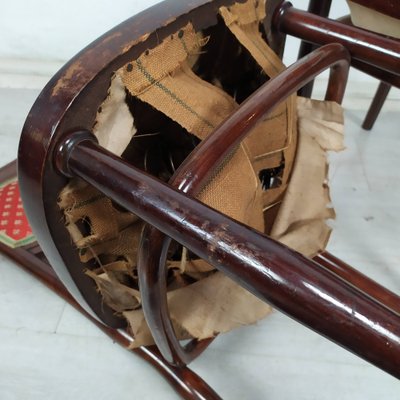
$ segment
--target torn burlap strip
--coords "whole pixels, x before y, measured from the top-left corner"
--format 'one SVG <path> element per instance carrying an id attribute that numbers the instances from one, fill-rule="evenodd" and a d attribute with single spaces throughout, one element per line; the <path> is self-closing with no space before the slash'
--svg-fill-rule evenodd
<path id="1" fill-rule="evenodd" d="M 129 213 L 120 213 L 113 207 L 110 199 L 106 197 L 93 187 L 77 179 L 71 181 L 62 191 L 59 196 L 59 207 L 63 210 L 67 228 L 76 246 L 83 251 L 90 248 L 100 242 L 113 239 L 119 235 L 120 231 L 139 218 Z"/>
<path id="2" fill-rule="evenodd" d="M 202 139 L 212 132 L 237 106 L 234 100 L 222 90 L 204 81 L 194 74 L 190 67 L 190 57 L 200 52 L 205 39 L 194 32 L 193 28 L 190 24 L 147 53 L 130 63 L 118 72 L 130 93 L 161 111 L 193 134 Z M 196 283 L 169 293 L 169 304 L 171 316 L 176 325 L 176 331 L 196 337 L 209 337 L 218 332 L 230 330 L 235 326 L 254 322 L 267 314 L 270 308 L 241 289 L 228 278 L 219 273 L 206 277 L 213 268 L 201 260 L 187 260 L 179 264 L 181 271 L 192 277 L 203 278 Z M 225 162 L 199 196 L 202 201 L 236 219 L 260 230 L 264 229 L 262 214 L 261 189 L 249 159 L 241 145 Z M 136 345 L 145 339 L 147 330 L 144 326 L 136 329 Z M 253 313 L 243 313 L 235 316 L 234 323 L 230 310 L 246 308 L 246 304 L 253 309 Z M 193 306 L 194 314 L 184 316 L 184 307 L 178 307 L 179 303 L 186 304 L 190 301 Z M 143 321 L 138 314 L 142 311 L 136 310 L 128 313 L 128 320 Z M 202 325 L 199 321 L 204 320 L 204 315 L 208 315 L 207 324 Z M 200 267 L 197 272 L 190 267 L 196 266 Z M 203 298 L 206 290 L 208 299 Z M 226 303 L 230 304 L 230 309 L 226 308 Z M 225 298 L 222 303 L 220 297 Z"/>
<path id="3" fill-rule="evenodd" d="M 147 51 L 137 59 L 129 63 L 118 72 L 124 84 L 132 95 L 153 106 L 178 123 L 189 132 L 203 139 L 218 126 L 220 122 L 228 116 L 236 107 L 234 100 L 222 90 L 202 80 L 193 73 L 189 64 L 189 58 L 200 53 L 202 45 L 208 40 L 195 32 L 190 23 L 184 28 L 172 35 L 155 48 Z"/>
<path id="4" fill-rule="evenodd" d="M 313 256 L 325 249 L 331 232 L 330 227 L 326 224 L 326 220 L 335 217 L 334 210 L 330 206 L 329 188 L 327 182 L 328 165 L 326 151 L 339 151 L 343 149 L 343 110 L 337 103 L 312 100 L 298 97 L 298 117 L 299 141 L 297 155 L 292 175 L 279 212 L 272 229 L 271 236 L 276 239 L 307 256 Z"/>
<path id="5" fill-rule="evenodd" d="M 229 7 L 221 7 L 219 11 L 227 26 L 237 38 L 241 44 L 245 46 L 250 52 L 253 57 L 264 70 L 269 77 L 273 77 L 284 71 L 285 67 L 281 60 L 265 42 L 259 30 L 259 25 L 265 18 L 265 0 L 248 0 L 247 2 L 241 3 L 237 3 Z"/>
<path id="6" fill-rule="evenodd" d="M 136 60 L 129 63 L 119 71 L 122 80 L 132 95 L 151 105 L 177 122 L 189 132 L 203 139 L 209 134 L 228 116 L 238 107 L 235 101 L 222 90 L 201 79 L 193 73 L 190 67 L 190 57 L 199 53 L 206 40 L 194 31 L 192 24 L 187 26 L 169 37 L 157 47 L 146 52 Z M 252 166 L 244 149 L 240 146 L 237 150 L 216 174 L 212 180 L 198 197 L 207 204 L 242 222 L 249 224 L 258 229 L 263 230 L 262 208 L 261 199 L 262 194 L 257 177 L 253 171 Z"/>
<path id="7" fill-rule="evenodd" d="M 276 222 L 272 236 L 289 246 L 307 255 L 312 255 L 325 246 L 330 231 L 324 219 L 333 217 L 333 211 L 327 207 L 330 201 L 326 183 L 326 150 L 342 150 L 343 122 L 343 113 L 341 107 L 332 102 L 321 102 L 298 98 L 299 126 L 299 149 L 292 178 L 285 198 Z M 258 300 L 219 273 L 206 276 L 213 270 L 202 260 L 186 261 L 182 270 L 197 279 L 204 278 L 195 284 L 172 291 L 168 295 L 171 314 L 178 337 L 184 339 L 190 337 L 210 337 L 216 332 L 224 332 L 242 324 L 252 323 L 260 317 Z M 140 305 L 140 294 L 116 280 L 116 272 L 131 273 L 131 267 L 117 262 L 103 266 L 105 272 L 93 276 L 107 303 L 122 313 L 128 320 L 136 340 L 134 346 L 152 344 L 152 339 L 141 309 L 136 308 Z M 82 187 L 75 182 L 78 193 L 82 199 Z M 179 269 L 182 263 L 172 262 L 170 266 Z M 71 193 L 67 191 L 70 202 L 75 203 L 79 198 L 71 198 Z M 94 195 L 89 191 L 83 198 L 89 198 Z M 119 244 L 115 240 L 115 246 L 120 246 L 125 241 L 121 240 Z M 106 245 L 107 241 L 98 245 Z M 114 253 L 111 248 L 108 253 Z"/>
<path id="8" fill-rule="evenodd" d="M 278 167 L 284 161 L 285 166 L 282 178 L 282 182 L 279 187 L 263 192 L 263 205 L 265 209 L 280 200 L 285 190 L 291 171 L 296 149 L 297 133 L 295 119 L 295 95 L 292 95 L 275 109 L 271 115 L 258 125 L 244 142 L 246 148 L 250 156 L 255 169 L 256 173 L 266 169 Z M 238 3 L 228 7 L 221 7 L 219 11 L 226 25 L 239 41 L 250 53 L 269 78 L 273 78 L 286 68 L 280 59 L 267 44 L 262 37 L 259 27 L 265 17 L 265 0 L 249 0 L 244 3 Z"/>

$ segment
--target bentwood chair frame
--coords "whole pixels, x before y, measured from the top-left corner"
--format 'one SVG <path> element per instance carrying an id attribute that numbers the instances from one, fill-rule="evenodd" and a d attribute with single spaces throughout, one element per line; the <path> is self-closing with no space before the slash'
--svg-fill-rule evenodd
<path id="1" fill-rule="evenodd" d="M 285 98 L 299 89 L 325 69 L 331 70 L 326 99 L 341 102 L 344 94 L 349 64 L 365 63 L 373 76 L 384 76 L 399 87 L 400 46 L 398 42 L 295 9 L 289 3 L 267 1 L 267 18 L 264 25 L 268 42 L 281 55 L 286 33 L 322 46 L 262 86 L 189 155 L 167 185 L 126 163 L 100 146 L 90 131 L 93 118 L 108 86 L 111 73 L 190 21 L 199 29 L 215 21 L 218 7 L 231 4 L 234 0 L 194 0 L 189 2 L 169 1 L 156 6 L 126 21 L 97 40 L 63 67 L 42 92 L 27 119 L 20 143 L 18 164 L 20 185 L 25 208 L 41 247 L 36 246 L 12 250 L 1 246 L 3 250 L 72 304 L 115 340 L 127 348 L 133 339 L 121 327 L 121 322 L 102 302 L 91 281 L 80 271 L 71 267 L 75 260 L 69 245 L 70 241 L 60 224 L 59 213 L 54 203 L 67 178 L 77 176 L 88 182 L 117 203 L 149 223 L 143 235 L 139 259 L 139 275 L 144 312 L 157 345 L 133 350 L 154 365 L 185 399 L 218 399 L 218 395 L 185 365 L 205 349 L 212 340 L 194 341 L 182 348 L 175 335 L 166 304 L 164 255 L 171 237 L 204 259 L 252 293 L 298 321 L 396 377 L 400 378 L 400 298 L 328 253 L 324 253 L 311 260 L 256 231 L 229 218 L 194 199 L 227 154 L 239 144 L 255 124 Z M 2 171 L 3 177 L 11 176 L 15 169 L 14 163 Z M 206 230 L 203 221 L 208 221 Z"/>

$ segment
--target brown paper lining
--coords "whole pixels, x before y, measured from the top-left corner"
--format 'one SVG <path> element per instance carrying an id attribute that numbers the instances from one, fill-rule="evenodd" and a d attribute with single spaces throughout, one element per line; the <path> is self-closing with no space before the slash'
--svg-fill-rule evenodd
<path id="1" fill-rule="evenodd" d="M 333 102 L 322 102 L 298 97 L 298 116 L 299 140 L 296 160 L 290 181 L 278 215 L 274 223 L 271 236 L 292 248 L 308 256 L 313 256 L 325 249 L 330 235 L 331 230 L 326 223 L 326 219 L 331 219 L 335 217 L 334 209 L 329 206 L 331 202 L 327 178 L 328 167 L 326 151 L 343 151 L 343 112 L 341 107 Z"/>

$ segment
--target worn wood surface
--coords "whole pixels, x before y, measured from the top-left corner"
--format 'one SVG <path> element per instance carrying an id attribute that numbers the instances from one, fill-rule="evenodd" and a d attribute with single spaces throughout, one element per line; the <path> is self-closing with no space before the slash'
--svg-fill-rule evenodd
<path id="1" fill-rule="evenodd" d="M 268 301 L 300 321 L 396 376 L 399 370 L 399 338 L 397 314 L 347 284 L 325 269 L 315 268 L 315 264 L 280 246 L 248 228 L 238 225 L 190 199 L 130 168 L 88 140 L 71 147 L 67 159 L 62 160 L 65 170 L 84 178 L 163 231 L 193 249 L 261 298 Z M 93 318 L 99 318 L 111 327 L 119 327 L 123 324 L 102 302 L 90 280 L 77 265 L 81 265 L 70 244 L 70 240 L 65 230 L 61 229 L 61 216 L 55 200 L 67 180 L 55 166 L 54 157 L 58 145 L 76 128 L 91 130 L 99 103 L 105 97 L 112 72 L 191 20 L 197 28 L 208 26 L 216 22 L 216 9 L 229 1 L 208 2 L 199 0 L 185 3 L 171 0 L 166 12 L 165 5 L 158 5 L 114 29 L 87 48 L 62 69 L 46 87 L 29 115 L 24 129 L 19 152 L 19 165 L 22 194 L 35 232 L 57 274 L 79 304 Z M 399 50 L 398 45 L 369 36 L 360 36 L 360 31 L 327 23 L 325 31 L 320 30 L 322 20 L 286 6 L 275 19 L 275 28 L 315 43 L 322 44 L 337 40 L 339 34 L 354 58 L 392 74 L 398 74 Z M 184 224 L 176 224 L 176 220 L 185 221 L 186 213 L 181 214 L 181 202 L 194 212 L 193 230 Z M 133 183 L 136 188 L 148 189 L 146 201 L 138 197 L 133 200 L 127 192 Z M 205 220 L 210 221 L 208 228 L 217 235 L 209 240 L 209 247 L 204 246 L 204 237 L 209 236 L 209 231 L 199 229 Z M 161 190 L 162 199 L 156 196 L 156 209 L 148 207 L 155 190 Z M 213 244 L 237 243 L 228 250 L 216 248 Z M 168 360 L 181 364 L 183 357 L 172 358 L 166 353 Z M 221 232 L 223 224 L 233 228 L 233 233 Z M 82 162 L 82 158 L 94 160 L 90 168 Z M 107 171 L 105 179 L 98 178 L 97 171 Z M 349 304 L 356 305 L 360 318 L 354 318 L 354 309 Z M 167 198 L 179 205 L 168 209 Z M 306 302 L 300 311 L 298 296 Z M 332 323 L 331 312 L 336 316 L 337 323 Z M 247 244 L 251 240 L 248 246 L 238 246 L 238 242 Z M 165 221 L 160 223 L 159 213 Z M 249 258 L 248 265 L 242 263 Z"/>

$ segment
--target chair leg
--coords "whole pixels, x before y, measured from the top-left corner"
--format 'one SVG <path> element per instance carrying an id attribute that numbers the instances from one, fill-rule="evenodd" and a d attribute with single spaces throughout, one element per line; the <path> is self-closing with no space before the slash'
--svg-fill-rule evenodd
<path id="1" fill-rule="evenodd" d="M 383 105 L 390 90 L 391 85 L 385 82 L 381 81 L 378 88 L 373 100 L 368 111 L 362 126 L 363 130 L 371 130 L 378 116 Z"/>
<path id="2" fill-rule="evenodd" d="M 168 364 L 154 345 L 130 349 L 133 339 L 129 333 L 121 329 L 115 329 L 108 327 L 94 318 L 79 305 L 59 279 L 37 243 L 22 247 L 16 248 L 12 248 L 0 242 L 0 256 L 4 255 L 15 261 L 22 269 L 31 274 L 37 279 L 80 312 L 92 322 L 115 342 L 140 357 L 154 367 L 166 380 L 183 400 L 222 400 L 220 396 L 199 376 L 187 366 L 175 367 Z M 4 167 L 0 168 L 0 184 L 8 180 L 17 176 L 16 160 Z"/>
<path id="3" fill-rule="evenodd" d="M 328 16 L 330 9 L 332 0 L 310 0 L 308 7 L 308 12 L 324 17 Z M 304 41 L 302 41 L 299 50 L 298 59 L 302 58 L 317 48 L 318 46 L 312 44 Z M 305 97 L 310 98 L 312 93 L 314 81 L 311 81 L 298 91 L 298 95 Z"/>

